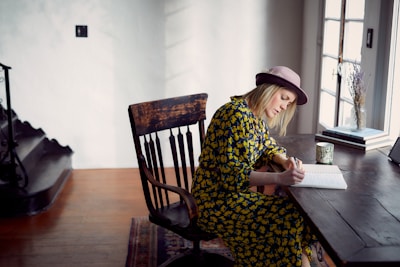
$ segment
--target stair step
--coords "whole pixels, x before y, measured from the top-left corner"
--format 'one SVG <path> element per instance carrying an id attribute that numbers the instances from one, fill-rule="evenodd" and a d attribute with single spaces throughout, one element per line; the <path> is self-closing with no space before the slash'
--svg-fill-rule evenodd
<path id="1" fill-rule="evenodd" d="M 7 112 L 1 104 L 0 107 L 0 130 L 1 130 L 8 134 L 7 132 L 8 118 L 6 112 Z M 14 123 L 17 119 L 17 116 L 13 109 L 11 112 L 12 116 L 12 119 L 11 119 Z"/>
<path id="2" fill-rule="evenodd" d="M 19 157 L 26 172 L 30 172 L 37 167 L 36 159 L 40 158 L 44 155 L 48 153 L 61 153 L 72 154 L 72 150 L 68 146 L 64 147 L 59 144 L 55 139 L 50 140 L 43 134 L 37 131 L 36 135 L 27 136 L 19 138 L 18 145 L 16 149 L 16 152 Z"/>
<path id="3" fill-rule="evenodd" d="M 55 139 L 49 140 L 42 129 L 36 129 L 31 126 L 29 122 L 21 122 L 15 112 L 12 112 L 13 136 L 13 140 L 16 144 L 15 150 L 16 162 L 16 171 L 18 177 L 9 178 L 15 176 L 11 171 L 9 176 L 7 176 L 8 172 L 2 173 L 6 176 L 0 176 L 0 209 L 0 217 L 6 217 L 24 215 L 34 215 L 49 208 L 56 199 L 64 184 L 68 178 L 72 169 L 72 157 L 73 151 L 67 146 L 61 146 Z M 5 171 L 9 166 L 13 166 L 5 160 L 11 160 L 11 155 L 8 149 L 9 143 L 8 139 L 9 131 L 7 118 L 0 115 L 1 144 L 0 151 L 4 155 L 8 155 L 2 163 Z M 18 181 L 18 186 L 13 184 Z"/>
<path id="4" fill-rule="evenodd" d="M 45 142 L 47 142 L 45 134 L 38 132 L 29 136 L 21 136 L 17 139 L 18 144 L 15 150 L 17 155 L 18 156 L 27 172 L 29 172 L 36 167 L 36 159 L 41 157 L 45 153 L 44 150 Z"/>
<path id="5" fill-rule="evenodd" d="M 72 169 L 71 156 L 72 152 L 68 153 L 62 152 L 64 153 L 47 153 L 37 160 L 36 166 L 28 175 L 28 183 L 27 187 L 23 189 L 4 185 L 0 186 L 0 217 L 5 217 L 23 215 L 33 215 L 49 208 L 56 198 L 58 194 L 62 189 L 64 184 L 68 178 Z"/>
<path id="6" fill-rule="evenodd" d="M 19 120 L 18 116 L 11 107 L 11 103 L 7 102 L 7 111 L 0 102 L 0 217 L 5 217 L 36 214 L 49 208 L 54 202 L 61 191 L 72 170 L 72 161 L 71 159 L 73 152 L 68 146 L 61 146 L 55 139 L 49 140 L 43 130 L 32 127 L 29 122 Z"/>

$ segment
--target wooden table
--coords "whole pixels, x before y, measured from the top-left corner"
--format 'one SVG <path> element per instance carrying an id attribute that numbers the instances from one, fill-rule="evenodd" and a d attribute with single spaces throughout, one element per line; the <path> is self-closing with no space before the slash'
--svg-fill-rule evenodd
<path id="1" fill-rule="evenodd" d="M 347 190 L 337 190 L 287 187 L 286 191 L 299 207 L 304 217 L 315 232 L 321 244 L 337 266 L 400 266 L 400 167 L 390 162 L 387 157 L 390 147 L 373 150 L 365 152 L 357 149 L 335 144 L 334 153 L 334 164 L 339 166 L 348 185 Z M 314 140 L 314 135 L 294 135 L 277 138 L 278 143 L 286 147 L 288 151 L 288 155 L 292 155 L 302 159 L 304 163 L 315 163 L 315 145 L 318 141 Z"/>

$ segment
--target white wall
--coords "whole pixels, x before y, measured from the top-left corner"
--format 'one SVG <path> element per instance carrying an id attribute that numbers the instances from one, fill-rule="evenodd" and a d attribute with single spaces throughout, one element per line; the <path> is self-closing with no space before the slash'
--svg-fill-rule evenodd
<path id="1" fill-rule="evenodd" d="M 320 14 L 322 14 L 323 6 L 321 1 L 309 0 L 305 0 L 304 10 L 303 33 L 302 65 L 301 69 L 302 85 L 308 93 L 309 99 L 308 105 L 303 106 L 301 112 L 299 112 L 297 128 L 297 133 L 316 133 L 317 131 L 318 112 L 319 96 L 319 71 L 318 73 L 321 50 L 322 38 L 321 33 L 322 23 Z"/>
<path id="2" fill-rule="evenodd" d="M 303 1 L 227 0 L 112 0 L 1 0 L 0 5 L 0 62 L 13 67 L 10 72 L 13 108 L 21 120 L 29 121 L 34 128 L 42 128 L 49 138 L 57 139 L 62 145 L 69 145 L 74 151 L 73 168 L 116 168 L 137 166 L 126 107 L 131 103 L 199 92 L 209 93 L 208 120 L 217 108 L 228 100 L 230 95 L 241 94 L 253 88 L 255 74 L 266 67 L 277 65 L 287 65 L 300 73 L 302 64 L 302 45 Z M 75 27 L 79 24 L 88 25 L 88 38 L 75 38 Z M 0 86 L 0 98 L 5 98 Z"/>

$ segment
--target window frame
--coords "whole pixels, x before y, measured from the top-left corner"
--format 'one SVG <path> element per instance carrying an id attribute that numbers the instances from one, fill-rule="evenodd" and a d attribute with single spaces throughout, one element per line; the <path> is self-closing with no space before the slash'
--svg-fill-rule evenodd
<path id="1" fill-rule="evenodd" d="M 384 94 L 377 106 L 381 106 L 380 111 L 370 110 L 378 114 L 376 119 L 371 120 L 367 127 L 375 128 L 384 130 L 392 139 L 400 135 L 400 127 L 399 116 L 396 114 L 400 114 L 400 105 L 396 104 L 395 100 L 400 98 L 400 77 L 395 75 L 395 73 L 400 73 L 400 41 L 398 36 L 400 36 L 399 13 L 400 0 L 393 0 L 392 11 L 391 28 L 386 32 L 387 38 L 387 50 L 383 47 L 379 47 L 378 52 L 382 53 L 386 53 L 386 61 L 383 62 L 387 69 L 385 70 L 376 70 L 380 71 L 381 79 L 385 92 L 378 92 Z M 321 94 L 325 91 L 322 87 L 321 81 L 323 76 L 322 69 L 323 49 L 321 48 L 319 71 L 320 74 L 318 86 L 318 114 L 321 113 Z M 323 131 L 327 126 L 320 123 L 320 115 L 317 116 L 317 132 Z M 336 109 L 335 126 L 337 126 L 340 109 Z M 372 109 L 376 106 L 372 99 L 367 107 Z M 325 12 L 323 9 L 322 16 L 323 25 L 325 23 Z M 375 91 L 374 95 L 367 95 L 367 97 L 373 98 L 378 94 Z M 336 103 L 340 97 L 339 93 L 336 93 Z M 323 39 L 324 31 L 324 25 L 321 29 Z M 378 45 L 378 40 L 374 39 L 374 45 Z M 381 25 L 378 29 L 374 29 L 375 32 L 382 29 Z M 363 42 L 363 49 L 365 49 L 365 36 Z M 368 26 L 366 25 L 364 32 L 365 33 Z M 384 49 L 389 52 L 382 52 Z M 325 1 L 324 1 L 324 8 L 326 3 Z M 374 84 L 369 86 L 376 86 Z M 377 79 L 375 76 L 374 81 Z"/>

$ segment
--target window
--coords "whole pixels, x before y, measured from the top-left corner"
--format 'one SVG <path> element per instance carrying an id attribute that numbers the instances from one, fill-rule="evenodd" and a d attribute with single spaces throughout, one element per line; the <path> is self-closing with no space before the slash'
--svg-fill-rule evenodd
<path id="1" fill-rule="evenodd" d="M 347 84 L 348 78 L 346 70 L 353 64 L 361 64 L 361 52 L 363 36 L 365 0 L 344 0 L 340 1 L 334 0 L 326 0 L 324 23 L 324 37 L 322 55 L 321 80 L 321 87 L 319 121 L 325 127 L 332 127 L 340 125 L 347 125 L 351 123 L 351 117 L 352 99 Z"/>
<path id="2" fill-rule="evenodd" d="M 353 108 L 353 103 L 348 86 L 349 79 L 348 74 L 351 67 L 355 64 L 359 65 L 364 73 L 364 81 L 367 87 L 367 100 L 366 104 L 367 116 L 367 127 L 389 131 L 392 109 L 388 109 L 391 105 L 393 83 L 395 63 L 392 59 L 396 56 L 396 37 L 399 0 L 385 1 L 363 0 L 326 0 L 324 10 L 323 41 L 320 68 L 319 122 L 318 130 L 331 127 L 348 125 L 352 123 L 351 109 Z"/>

